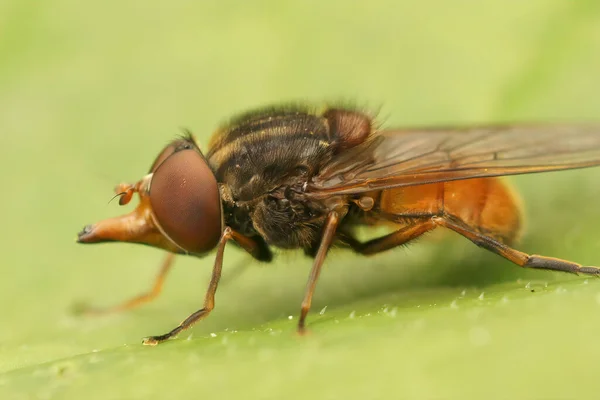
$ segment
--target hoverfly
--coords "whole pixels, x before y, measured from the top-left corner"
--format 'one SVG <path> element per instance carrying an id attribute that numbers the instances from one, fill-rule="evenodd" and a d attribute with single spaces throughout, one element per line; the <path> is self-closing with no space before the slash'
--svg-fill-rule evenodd
<path id="1" fill-rule="evenodd" d="M 348 108 L 326 108 L 321 112 L 297 106 L 265 109 L 244 114 L 217 130 L 210 141 L 207 152 L 202 152 L 190 133 L 168 144 L 157 157 L 147 175 L 135 184 L 121 184 L 115 189 L 122 205 L 128 203 L 136 192 L 141 202 L 130 214 L 86 226 L 78 236 L 79 243 L 115 241 L 141 243 L 170 251 L 150 292 L 109 310 L 120 310 L 134 307 L 157 296 L 176 253 L 203 256 L 216 248 L 213 271 L 203 306 L 167 334 L 145 338 L 144 344 L 155 345 L 177 335 L 208 315 L 215 306 L 214 300 L 221 273 L 226 243 L 233 241 L 260 262 L 272 261 L 271 246 L 286 249 L 302 249 L 314 259 L 301 307 L 298 328 L 302 333 L 323 262 L 330 247 L 339 245 L 364 255 L 379 253 L 404 244 L 438 227 L 447 228 L 522 267 L 595 275 L 600 275 L 600 268 L 543 256 L 527 254 L 511 248 L 521 228 L 520 210 L 512 193 L 498 176 L 573 169 L 600 165 L 600 126 L 572 125 L 509 125 L 460 128 L 376 129 L 372 118 L 363 112 Z M 357 226 L 393 223 L 395 231 L 363 243 L 354 236 Z"/>

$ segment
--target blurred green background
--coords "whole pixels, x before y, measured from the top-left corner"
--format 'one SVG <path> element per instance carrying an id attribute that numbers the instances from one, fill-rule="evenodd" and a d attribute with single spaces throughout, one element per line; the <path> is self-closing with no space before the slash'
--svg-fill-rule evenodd
<path id="1" fill-rule="evenodd" d="M 148 288 L 163 255 L 157 250 L 131 245 L 76 246 L 74 237 L 84 224 L 125 212 L 110 200 L 114 184 L 142 177 L 160 148 L 186 126 L 206 144 L 211 131 L 231 114 L 261 105 L 292 100 L 351 100 L 379 112 L 387 126 L 514 121 L 600 120 L 600 3 L 596 0 L 486 0 L 241 2 L 142 1 L 4 0 L 0 4 L 0 151 L 1 169 L 0 390 L 0 399 L 68 399 L 257 398 L 568 399 L 599 398 L 596 367 L 600 352 L 596 337 L 600 330 L 600 281 L 550 273 L 524 271 L 452 234 L 367 259 L 335 250 L 325 266 L 309 320 L 312 335 L 300 339 L 293 331 L 311 261 L 296 252 L 280 254 L 272 265 L 259 265 L 234 248 L 227 249 L 224 276 L 213 315 L 175 341 L 153 348 L 140 345 L 142 336 L 163 333 L 201 305 L 213 258 L 179 258 L 160 300 L 132 312 L 100 318 L 73 317 L 68 309 L 79 300 L 107 306 Z M 599 169 L 512 178 L 524 198 L 529 226 L 519 249 L 593 265 L 600 263 Z"/>

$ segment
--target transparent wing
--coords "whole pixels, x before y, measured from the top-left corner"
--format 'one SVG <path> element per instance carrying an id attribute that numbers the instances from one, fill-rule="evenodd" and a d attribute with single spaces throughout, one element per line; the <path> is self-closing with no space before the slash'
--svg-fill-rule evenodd
<path id="1" fill-rule="evenodd" d="M 333 194 L 349 194 L 389 188 L 463 179 L 572 169 L 600 165 L 600 125 L 535 125 L 494 126 L 469 128 L 432 128 L 382 131 L 374 134 L 367 142 L 346 151 L 320 171 L 307 186 L 306 191 L 311 197 L 323 197 Z"/>

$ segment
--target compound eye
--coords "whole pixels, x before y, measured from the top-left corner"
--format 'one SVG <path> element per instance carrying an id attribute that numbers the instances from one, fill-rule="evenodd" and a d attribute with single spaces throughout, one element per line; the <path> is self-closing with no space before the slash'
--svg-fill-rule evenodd
<path id="1" fill-rule="evenodd" d="M 151 206 L 157 223 L 165 234 L 176 244 L 187 252 L 196 254 L 208 252 L 215 247 L 219 240 L 222 228 L 221 223 L 221 204 L 219 192 L 215 176 L 200 153 L 194 149 L 186 149 L 180 150 L 173 146 L 173 152 L 157 165 L 151 181 L 149 195 Z M 159 161 L 160 157 L 168 151 L 169 146 L 163 150 L 155 162 Z"/>
<path id="2" fill-rule="evenodd" d="M 186 139 L 179 139 L 175 140 L 165 147 L 161 152 L 156 158 L 151 167 L 149 171 L 150 173 L 155 172 L 160 165 L 170 156 L 174 153 L 181 150 L 188 149 L 193 149 L 194 145 L 190 141 Z"/>

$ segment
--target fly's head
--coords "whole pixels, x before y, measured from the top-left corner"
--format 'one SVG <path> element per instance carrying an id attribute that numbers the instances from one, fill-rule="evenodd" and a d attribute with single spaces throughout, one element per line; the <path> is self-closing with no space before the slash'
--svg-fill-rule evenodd
<path id="1" fill-rule="evenodd" d="M 139 204 L 131 213 L 86 226 L 78 235 L 78 243 L 97 243 L 115 241 L 145 244 L 172 252 L 178 253 L 200 255 L 212 250 L 217 245 L 223 229 L 223 221 L 220 196 L 216 178 L 192 137 L 187 137 L 174 141 L 164 148 L 154 161 L 148 174 L 134 184 L 120 184 L 115 189 L 121 205 L 128 204 L 136 192 L 139 197 Z"/>

